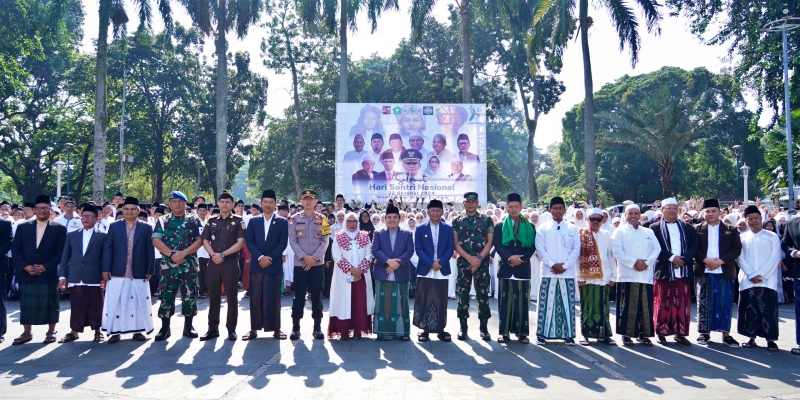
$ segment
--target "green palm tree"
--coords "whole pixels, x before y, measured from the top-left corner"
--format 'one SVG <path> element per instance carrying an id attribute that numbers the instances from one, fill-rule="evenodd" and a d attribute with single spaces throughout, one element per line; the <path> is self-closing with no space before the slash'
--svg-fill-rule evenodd
<path id="1" fill-rule="evenodd" d="M 562 35 L 575 29 L 576 23 L 580 33 L 583 58 L 585 98 L 584 103 L 584 157 L 586 176 L 587 201 L 595 204 L 597 197 L 597 183 L 595 153 L 595 118 L 592 74 L 588 38 L 588 33 L 593 23 L 593 19 L 589 14 L 589 0 L 542 0 L 533 22 L 534 29 L 541 24 L 552 25 L 552 35 Z M 637 64 L 641 41 L 638 31 L 639 23 L 634 10 L 628 3 L 638 4 L 644 14 L 648 32 L 660 33 L 659 23 L 662 18 L 657 0 L 604 0 L 596 2 L 609 10 L 611 20 L 618 35 L 620 50 L 624 50 L 626 46 L 630 49 L 632 67 Z M 575 18 L 576 5 L 578 10 L 577 18 Z"/>
<path id="2" fill-rule="evenodd" d="M 348 76 L 347 29 L 356 30 L 356 15 L 360 10 L 365 10 L 371 25 L 371 32 L 374 33 L 377 27 L 377 20 L 383 11 L 391 9 L 399 9 L 398 0 L 342 0 L 338 1 L 334 0 L 298 0 L 299 15 L 306 24 L 317 24 L 321 22 L 323 27 L 333 34 L 337 26 L 337 13 L 340 45 L 340 79 L 339 102 L 344 103 L 348 101 Z"/>
<path id="3" fill-rule="evenodd" d="M 462 86 L 463 94 L 463 103 L 472 103 L 472 98 L 471 94 L 473 82 L 471 64 L 471 57 L 469 29 L 470 25 L 469 13 L 470 9 L 469 0 L 458 0 L 459 14 L 461 18 L 462 42 L 462 56 L 463 82 Z M 426 19 L 430 14 L 436 4 L 436 0 L 412 0 L 411 18 L 412 30 L 412 38 L 416 39 L 420 37 Z"/>
<path id="4" fill-rule="evenodd" d="M 597 138 L 597 144 L 603 147 L 619 147 L 637 150 L 657 163 L 664 198 L 673 196 L 672 182 L 675 162 L 693 142 L 707 135 L 715 122 L 729 115 L 730 108 L 718 108 L 719 103 L 713 99 L 718 98 L 719 92 L 713 88 L 697 93 L 664 86 L 660 91 L 656 90 L 648 96 L 631 101 L 623 101 L 611 112 L 597 113 L 598 121 L 604 125 Z"/>
<path id="5" fill-rule="evenodd" d="M 180 0 L 181 4 L 185 7 L 195 26 L 205 35 L 215 34 L 215 51 L 217 58 L 217 71 L 215 91 L 216 155 L 216 197 L 226 188 L 227 161 L 228 95 L 229 84 L 227 54 L 227 42 L 226 35 L 233 27 L 239 39 L 246 36 L 250 26 L 257 23 L 264 8 L 263 0 Z"/>
<path id="6" fill-rule="evenodd" d="M 126 33 L 126 25 L 129 19 L 124 7 L 124 0 L 99 0 L 99 28 L 97 44 L 96 69 L 96 96 L 94 130 L 94 151 L 92 200 L 103 200 L 105 193 L 105 168 L 108 118 L 107 111 L 107 73 L 108 35 L 109 27 L 113 25 L 114 37 L 124 37 Z M 139 9 L 140 27 L 151 28 L 152 16 L 152 8 L 150 0 L 134 0 Z M 169 0 L 159 0 L 158 7 L 167 30 L 171 32 L 173 25 Z"/>

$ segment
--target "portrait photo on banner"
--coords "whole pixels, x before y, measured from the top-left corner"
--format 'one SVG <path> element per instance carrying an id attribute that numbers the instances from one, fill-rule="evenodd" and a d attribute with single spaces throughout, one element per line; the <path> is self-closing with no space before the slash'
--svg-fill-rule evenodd
<path id="1" fill-rule="evenodd" d="M 467 191 L 478 191 L 482 201 L 486 201 L 486 106 L 482 104 L 443 104 L 397 103 L 383 104 L 339 103 L 337 107 L 336 158 L 336 193 L 342 193 L 346 198 L 362 202 L 379 201 L 402 197 L 409 201 L 418 198 L 457 198 Z"/>

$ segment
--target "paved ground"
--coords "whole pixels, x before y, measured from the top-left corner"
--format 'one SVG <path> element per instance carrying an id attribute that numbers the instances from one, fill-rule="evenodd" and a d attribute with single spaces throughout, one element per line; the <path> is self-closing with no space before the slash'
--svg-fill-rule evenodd
<path id="1" fill-rule="evenodd" d="M 281 399 L 305 398 L 390 399 L 612 399 L 705 399 L 800 398 L 800 357 L 789 354 L 795 335 L 793 308 L 781 306 L 780 353 L 770 353 L 763 349 L 732 349 L 719 344 L 685 346 L 673 343 L 663 346 L 612 347 L 594 343 L 591 347 L 567 347 L 555 341 L 545 346 L 489 343 L 471 339 L 463 343 L 454 339 L 458 324 L 455 314 L 455 301 L 451 301 L 448 326 L 454 338 L 453 343 L 386 342 L 369 339 L 358 341 L 316 341 L 309 338 L 312 324 L 308 314 L 303 322 L 304 338 L 294 342 L 262 338 L 249 342 L 223 340 L 205 343 L 175 335 L 166 342 L 124 340 L 116 344 L 92 344 L 88 330 L 78 343 L 43 345 L 45 327 L 35 327 L 35 343 L 11 347 L 10 340 L 20 334 L 18 302 L 9 303 L 10 331 L 0 349 L 0 398 L 86 398 L 90 397 L 247 399 L 274 396 Z M 240 302 L 239 334 L 245 334 L 249 325 L 248 300 Z M 201 300 L 195 326 L 201 334 L 205 331 L 208 300 Z M 69 301 L 63 301 L 59 337 L 68 331 Z M 284 328 L 289 331 L 290 298 L 283 298 Z M 180 332 L 183 321 L 180 316 L 173 318 L 173 332 Z M 473 309 L 472 332 L 477 337 L 477 314 Z M 490 332 L 496 336 L 497 319 L 491 319 Z"/>

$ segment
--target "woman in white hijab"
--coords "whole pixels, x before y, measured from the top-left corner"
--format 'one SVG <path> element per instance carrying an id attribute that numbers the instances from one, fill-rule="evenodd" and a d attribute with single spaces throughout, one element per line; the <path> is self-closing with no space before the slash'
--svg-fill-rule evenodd
<path id="1" fill-rule="evenodd" d="M 348 212 L 345 217 L 345 229 L 334 235 L 332 254 L 334 263 L 329 306 L 329 315 L 328 338 L 339 337 L 343 340 L 348 340 L 353 332 L 353 339 L 360 339 L 363 334 L 368 334 L 372 332 L 372 324 L 371 317 L 374 306 L 374 300 L 370 269 L 370 265 L 372 261 L 371 243 L 367 233 L 358 230 L 358 218 L 354 212 Z"/>
<path id="2" fill-rule="evenodd" d="M 345 211 L 343 210 L 339 210 L 341 211 L 336 212 L 336 223 L 332 226 L 331 227 L 331 233 L 334 234 L 338 233 L 341 230 L 345 228 Z"/>
<path id="3" fill-rule="evenodd" d="M 382 218 L 380 214 L 377 213 L 372 215 L 371 220 L 375 228 L 375 231 L 377 231 L 384 228 L 384 224 L 382 222 Z"/>
<path id="4" fill-rule="evenodd" d="M 583 209 L 577 208 L 578 209 L 574 209 L 574 220 L 573 222 L 576 228 L 580 229 L 581 228 L 588 228 L 588 222 L 585 217 L 585 213 Z"/>

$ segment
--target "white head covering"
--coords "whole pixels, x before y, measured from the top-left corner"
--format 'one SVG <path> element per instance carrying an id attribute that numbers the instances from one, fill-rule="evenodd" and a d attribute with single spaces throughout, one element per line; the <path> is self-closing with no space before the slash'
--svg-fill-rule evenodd
<path id="1" fill-rule="evenodd" d="M 669 198 L 662 200 L 662 207 L 668 205 L 678 205 L 678 201 L 674 198 L 670 197 L 672 198 Z"/>
<path id="2" fill-rule="evenodd" d="M 635 209 L 640 210 L 640 207 L 636 204 L 629 204 L 625 206 L 624 212 L 626 212 L 630 209 Z"/>
<path id="3" fill-rule="evenodd" d="M 358 224 L 359 218 L 355 212 L 350 211 L 345 214 L 344 225 L 342 228 L 342 232 L 343 231 L 347 234 L 350 239 L 354 239 L 358 233 Z M 351 217 L 351 216 L 356 219 L 357 223 L 355 227 L 355 230 L 352 232 L 347 229 L 347 222 L 346 224 L 347 219 Z"/>
<path id="4" fill-rule="evenodd" d="M 588 209 L 587 216 L 596 215 L 598 215 L 602 216 L 604 211 L 598 208 L 593 208 L 589 210 Z"/>

